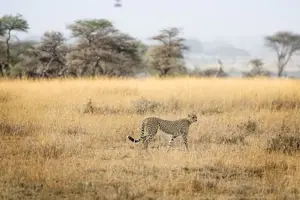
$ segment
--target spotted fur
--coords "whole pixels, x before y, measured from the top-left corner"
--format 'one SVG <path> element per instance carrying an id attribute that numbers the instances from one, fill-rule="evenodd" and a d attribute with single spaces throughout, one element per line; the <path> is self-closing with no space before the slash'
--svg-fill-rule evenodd
<path id="1" fill-rule="evenodd" d="M 139 139 L 135 139 L 132 137 L 128 135 L 128 139 L 132 142 L 137 143 L 141 141 L 143 142 L 145 148 L 147 148 L 149 143 L 154 136 L 156 135 L 158 130 L 160 130 L 171 136 L 170 140 L 169 141 L 168 148 L 169 148 L 173 145 L 174 139 L 178 137 L 178 136 L 182 136 L 186 149 L 189 150 L 188 145 L 187 138 L 189 130 L 189 127 L 192 123 L 197 122 L 197 116 L 194 114 L 187 114 L 189 115 L 185 118 L 180 119 L 172 121 L 166 120 L 156 117 L 149 117 L 144 119 L 141 124 L 141 132 L 140 137 Z M 148 134 L 149 135 L 145 135 L 145 130 Z"/>

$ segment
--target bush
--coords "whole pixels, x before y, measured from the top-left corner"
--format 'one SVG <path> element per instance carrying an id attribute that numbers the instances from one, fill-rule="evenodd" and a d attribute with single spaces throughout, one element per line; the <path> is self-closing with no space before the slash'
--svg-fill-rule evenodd
<path id="1" fill-rule="evenodd" d="M 268 141 L 266 150 L 269 152 L 277 152 L 275 151 L 281 152 L 285 154 L 291 154 L 295 153 L 300 150 L 300 135 L 281 135 L 281 134 L 273 138 Z"/>
<path id="2" fill-rule="evenodd" d="M 245 122 L 237 125 L 238 126 L 229 127 L 229 130 L 226 131 L 233 133 L 228 136 L 223 136 L 219 137 L 217 142 L 223 144 L 245 144 L 245 139 L 252 134 L 253 134 L 257 133 L 258 129 L 258 125 L 256 121 L 249 119 Z"/>
<path id="3" fill-rule="evenodd" d="M 0 121 L 0 136 L 27 136 L 31 134 L 36 128 L 31 125 L 32 124 L 27 125 L 17 124 L 9 122 L 2 121 L 1 123 Z"/>
<path id="4" fill-rule="evenodd" d="M 103 115 L 114 114 L 118 115 L 117 114 L 125 113 L 123 112 L 125 111 L 117 108 L 113 108 L 105 105 L 100 107 L 95 105 L 92 101 L 90 97 L 85 104 L 84 103 L 82 113 L 85 114 L 98 114 Z"/>
<path id="5" fill-rule="evenodd" d="M 148 112 L 154 112 L 158 109 L 159 109 L 163 108 L 163 104 L 159 102 L 151 100 L 148 100 L 144 98 L 141 98 L 141 99 L 134 101 L 132 101 L 134 111 L 138 114 L 144 114 Z"/>
<path id="6" fill-rule="evenodd" d="M 84 113 L 93 113 L 94 111 L 94 107 L 91 99 L 90 97 L 84 105 L 83 112 Z"/>

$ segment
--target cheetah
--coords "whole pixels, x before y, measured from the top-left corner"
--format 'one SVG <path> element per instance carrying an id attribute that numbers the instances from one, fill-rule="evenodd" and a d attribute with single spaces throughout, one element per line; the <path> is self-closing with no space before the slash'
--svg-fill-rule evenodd
<path id="1" fill-rule="evenodd" d="M 189 151 L 187 139 L 188 134 L 189 130 L 189 127 L 192 123 L 197 122 L 197 117 L 195 114 L 191 113 L 185 118 L 180 119 L 173 121 L 166 120 L 156 117 L 149 117 L 144 119 L 141 124 L 141 134 L 139 139 L 135 139 L 129 135 L 126 137 L 132 142 L 137 143 L 141 141 L 142 140 L 145 149 L 146 148 L 147 149 L 149 143 L 152 138 L 156 135 L 158 130 L 160 130 L 171 136 L 171 137 L 168 144 L 168 150 L 169 150 L 174 141 L 174 139 L 178 137 L 178 136 L 182 136 L 185 146 L 187 151 Z M 148 134 L 148 135 L 145 136 L 144 134 L 145 128 Z"/>

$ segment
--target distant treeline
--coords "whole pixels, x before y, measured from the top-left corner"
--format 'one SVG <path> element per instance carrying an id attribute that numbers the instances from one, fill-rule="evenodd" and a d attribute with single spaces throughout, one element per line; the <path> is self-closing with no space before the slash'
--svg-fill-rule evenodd
<path id="1" fill-rule="evenodd" d="M 15 32 L 27 32 L 30 28 L 28 23 L 20 13 L 16 15 L 5 15 L 0 18 L 0 76 L 12 78 L 44 78 L 67 77 L 123 76 L 134 76 L 139 73 L 146 73 L 150 75 L 167 76 L 174 76 L 184 74 L 194 76 L 212 76 L 225 77 L 229 75 L 223 69 L 222 61 L 219 59 L 219 67 L 211 69 L 188 71 L 185 65 L 184 58 L 184 51 L 188 51 L 189 47 L 185 43 L 185 39 L 180 36 L 180 30 L 175 27 L 170 27 L 159 31 L 157 35 L 149 37 L 158 44 L 150 46 L 116 28 L 111 21 L 104 19 L 91 19 L 77 20 L 72 23 L 67 25 L 66 28 L 71 31 L 71 36 L 74 42 L 67 43 L 68 39 L 59 31 L 46 31 L 39 41 L 21 40 L 16 37 Z M 294 33 L 285 31 L 281 31 L 265 38 L 266 45 L 277 53 L 277 59 L 278 77 L 282 76 L 285 67 L 292 55 L 300 49 L 300 36 Z M 245 77 L 262 76 L 269 76 L 271 73 L 263 68 L 263 61 L 258 58 L 249 61 L 252 67 L 250 71 L 242 73 Z"/>

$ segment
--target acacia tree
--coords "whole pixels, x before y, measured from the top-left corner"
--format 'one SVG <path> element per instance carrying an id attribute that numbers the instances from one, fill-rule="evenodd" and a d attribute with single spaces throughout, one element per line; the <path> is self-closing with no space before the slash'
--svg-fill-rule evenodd
<path id="1" fill-rule="evenodd" d="M 140 63 L 139 48 L 139 42 L 132 37 L 117 30 L 110 21 L 103 19 L 93 19 L 89 20 L 78 20 L 73 24 L 68 26 L 72 33 L 72 36 L 78 39 L 77 44 L 73 46 L 71 51 L 67 57 L 69 69 L 80 76 L 87 75 L 95 76 L 96 74 L 107 75 L 124 75 L 132 72 L 134 68 Z"/>
<path id="2" fill-rule="evenodd" d="M 29 59 L 33 60 L 33 59 L 37 60 L 37 57 L 33 54 L 32 53 L 35 49 L 35 47 L 38 43 L 38 41 L 25 40 L 23 41 L 19 41 L 11 43 L 11 61 L 10 76 L 13 77 L 17 77 L 22 78 L 22 76 L 26 74 L 26 65 L 24 65 L 25 61 L 24 59 Z M 35 67 L 30 64 L 29 66 L 30 68 Z"/>
<path id="3" fill-rule="evenodd" d="M 269 36 L 265 37 L 265 40 L 266 46 L 270 48 L 276 52 L 277 56 L 277 62 L 278 74 L 277 72 L 278 77 L 281 77 L 285 67 L 294 53 L 300 50 L 300 35 L 290 32 L 285 31 L 281 31 Z"/>
<path id="4" fill-rule="evenodd" d="M 161 30 L 159 34 L 152 37 L 151 38 L 151 39 L 160 43 L 149 48 L 147 53 L 148 55 L 148 62 L 150 67 L 155 69 L 159 71 L 160 72 L 160 76 L 165 76 L 174 68 L 184 68 L 182 61 L 184 57 L 183 52 L 184 50 L 188 50 L 188 48 L 184 43 L 185 39 L 179 36 L 180 32 L 181 31 L 177 28 L 171 27 L 173 28 L 169 28 Z"/>
<path id="5" fill-rule="evenodd" d="M 89 45 L 92 45 L 96 37 L 96 35 L 99 35 L 106 36 L 107 34 L 115 32 L 116 30 L 111 22 L 105 19 L 91 19 L 89 20 L 78 20 L 74 22 L 74 23 L 67 26 L 67 28 L 71 31 L 72 37 L 82 39 L 88 42 Z"/>
<path id="6" fill-rule="evenodd" d="M 11 57 L 10 52 L 10 44 L 12 37 L 12 32 L 14 31 L 27 32 L 27 31 L 29 28 L 29 26 L 26 20 L 24 19 L 23 19 L 22 15 L 18 14 L 14 16 L 12 15 L 4 15 L 4 16 L 0 18 L 0 25 L 1 23 L 0 33 L 5 36 L 6 54 L 6 63 L 7 65 L 11 64 L 10 61 Z"/>
<path id="7" fill-rule="evenodd" d="M 106 46 L 105 50 L 109 52 L 109 56 L 107 56 L 107 58 L 111 57 L 108 61 L 111 63 L 118 66 L 116 68 L 119 74 L 122 75 L 134 75 L 136 72 L 136 70 L 142 67 L 141 64 L 142 60 L 141 58 L 143 54 L 143 47 L 142 43 L 131 36 L 127 34 L 118 31 L 114 33 L 111 37 L 109 37 L 105 40 L 103 41 L 106 41 L 101 43 L 98 45 Z M 116 61 L 115 61 L 111 59 L 112 58 L 116 58 Z M 105 62 L 105 57 L 104 60 Z"/>
<path id="8" fill-rule="evenodd" d="M 67 62 L 69 67 L 69 71 L 80 76 L 82 76 L 87 73 L 90 73 L 87 71 L 93 70 L 99 66 L 100 57 L 97 54 L 95 46 L 96 41 L 95 38 L 100 35 L 104 37 L 111 33 L 115 30 L 112 23 L 105 19 L 91 19 L 87 20 L 76 20 L 73 24 L 66 26 L 71 32 L 72 37 L 77 39 L 76 45 L 71 48 L 71 52 L 67 56 Z"/>
<path id="9" fill-rule="evenodd" d="M 3 24 L 3 23 L 0 19 L 0 37 L 3 37 L 5 34 L 5 30 Z"/>
<path id="10" fill-rule="evenodd" d="M 0 21 L 0 75 L 3 76 L 4 76 L 3 71 L 4 71 L 3 67 L 4 69 L 4 64 L 3 60 L 5 60 L 5 47 L 4 43 L 3 38 L 5 34 L 4 28 L 2 24 L 3 24 L 1 20 Z"/>
<path id="11" fill-rule="evenodd" d="M 47 31 L 41 38 L 40 42 L 31 44 L 29 43 L 28 49 L 19 56 L 22 61 L 18 64 L 22 69 L 24 74 L 25 74 L 29 77 L 34 78 L 38 77 L 45 78 L 55 77 L 63 75 L 67 75 L 66 61 L 65 57 L 68 51 L 68 47 L 65 43 L 65 38 L 61 32 L 51 31 Z"/>
<path id="12" fill-rule="evenodd" d="M 270 76 L 270 72 L 263 68 L 264 63 L 263 62 L 261 59 L 257 58 L 250 60 L 249 63 L 252 67 L 252 69 L 248 72 L 244 72 L 243 75 L 247 77 L 262 76 Z"/>
<path id="13" fill-rule="evenodd" d="M 65 69 L 65 57 L 68 51 L 68 47 L 65 44 L 65 38 L 61 32 L 49 31 L 48 31 L 44 33 L 44 34 L 39 45 L 38 44 L 37 48 L 39 52 L 39 60 L 42 64 L 41 76 L 43 77 L 56 76 L 62 75 L 66 70 Z"/>

